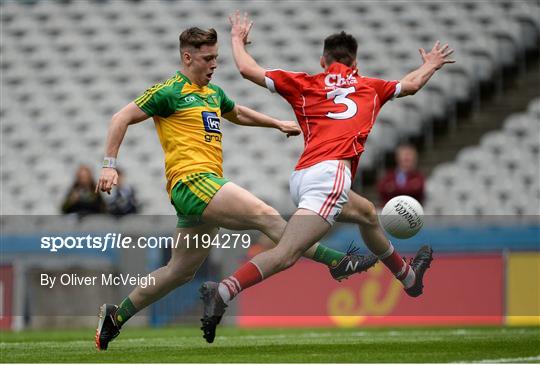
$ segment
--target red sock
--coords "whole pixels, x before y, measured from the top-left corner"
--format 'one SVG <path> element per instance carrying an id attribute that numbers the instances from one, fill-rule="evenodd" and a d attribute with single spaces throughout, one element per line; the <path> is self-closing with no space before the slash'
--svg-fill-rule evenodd
<path id="1" fill-rule="evenodd" d="M 406 288 L 407 288 L 413 285 L 415 281 L 415 277 L 414 272 L 401 256 L 396 252 L 394 248 L 390 243 L 390 248 L 383 254 L 379 256 L 379 259 L 385 264 L 398 280 L 400 280 Z"/>
<path id="2" fill-rule="evenodd" d="M 392 247 L 392 252 L 389 256 L 385 257 L 382 254 L 380 260 L 387 266 L 392 273 L 396 276 L 402 272 L 405 264 L 407 263 L 400 256 Z"/>
<path id="3" fill-rule="evenodd" d="M 219 292 L 225 303 L 227 303 L 236 296 L 239 292 L 256 284 L 263 280 L 263 277 L 258 267 L 250 261 L 242 266 L 230 276 L 219 283 Z"/>

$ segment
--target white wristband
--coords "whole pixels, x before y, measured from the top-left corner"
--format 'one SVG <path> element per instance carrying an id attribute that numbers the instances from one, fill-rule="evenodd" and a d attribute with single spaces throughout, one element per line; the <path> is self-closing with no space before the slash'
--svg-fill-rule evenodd
<path id="1" fill-rule="evenodd" d="M 116 158 L 110 157 L 104 157 L 103 163 L 102 166 L 104 168 L 116 168 Z"/>

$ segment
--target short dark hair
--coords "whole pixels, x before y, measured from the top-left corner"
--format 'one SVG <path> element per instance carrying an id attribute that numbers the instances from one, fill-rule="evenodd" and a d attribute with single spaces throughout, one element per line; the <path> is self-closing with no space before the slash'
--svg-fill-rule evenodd
<path id="1" fill-rule="evenodd" d="M 179 39 L 180 46 L 180 50 L 184 49 L 187 47 L 192 47 L 198 49 L 203 45 L 207 45 L 211 46 L 217 44 L 217 31 L 213 28 L 206 30 L 201 29 L 197 27 L 193 27 L 187 29 L 180 34 Z"/>
<path id="2" fill-rule="evenodd" d="M 356 59 L 356 55 L 358 47 L 357 41 L 353 36 L 342 31 L 342 32 L 330 35 L 325 39 L 324 43 L 323 56 L 328 65 L 334 62 L 338 62 L 346 65 L 347 66 L 351 66 Z"/>

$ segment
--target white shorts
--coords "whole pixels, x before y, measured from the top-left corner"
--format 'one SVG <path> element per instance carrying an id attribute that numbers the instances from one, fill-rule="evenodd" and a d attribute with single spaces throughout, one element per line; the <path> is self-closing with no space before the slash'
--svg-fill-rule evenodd
<path id="1" fill-rule="evenodd" d="M 290 188 L 291 196 L 295 205 L 299 208 L 308 209 L 318 214 L 333 225 L 347 202 L 351 184 L 351 172 L 342 161 L 332 160 L 321 162 L 305 169 L 294 171 L 290 178 Z"/>

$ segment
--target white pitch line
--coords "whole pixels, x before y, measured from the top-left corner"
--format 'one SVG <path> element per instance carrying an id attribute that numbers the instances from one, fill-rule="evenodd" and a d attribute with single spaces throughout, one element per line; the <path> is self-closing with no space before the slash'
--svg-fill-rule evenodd
<path id="1" fill-rule="evenodd" d="M 530 361 L 540 360 L 540 355 L 536 355 L 538 356 L 525 357 L 507 358 L 492 359 L 488 359 L 473 361 L 469 361 L 457 362 L 460 363 L 512 363 Z"/>
<path id="2" fill-rule="evenodd" d="M 516 362 L 531 361 L 540 360 L 540 355 L 536 355 L 538 356 L 525 357 L 511 358 L 491 359 L 479 361 L 477 362 L 481 363 L 499 363 Z"/>

